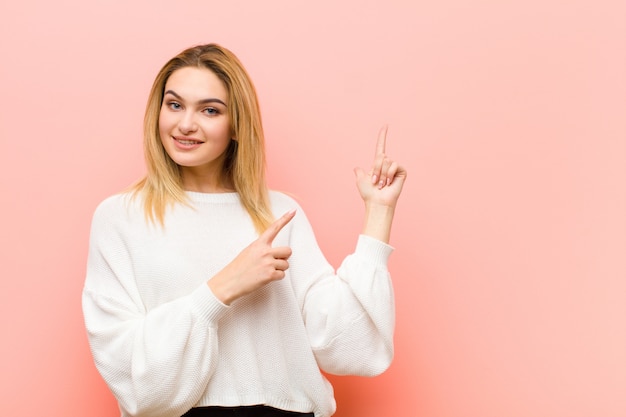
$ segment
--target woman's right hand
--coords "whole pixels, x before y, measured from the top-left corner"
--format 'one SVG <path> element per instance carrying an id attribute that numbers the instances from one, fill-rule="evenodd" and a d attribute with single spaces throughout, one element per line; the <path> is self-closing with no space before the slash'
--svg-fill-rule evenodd
<path id="1" fill-rule="evenodd" d="M 273 240 L 284 226 L 289 223 L 297 211 L 292 210 L 281 217 L 269 226 L 261 236 L 242 251 L 238 256 L 216 275 L 210 279 L 207 283 L 212 292 L 222 303 L 229 305 L 235 300 L 260 288 L 270 282 L 283 279 L 289 266 L 288 260 L 292 252 L 290 247 L 272 247 Z"/>

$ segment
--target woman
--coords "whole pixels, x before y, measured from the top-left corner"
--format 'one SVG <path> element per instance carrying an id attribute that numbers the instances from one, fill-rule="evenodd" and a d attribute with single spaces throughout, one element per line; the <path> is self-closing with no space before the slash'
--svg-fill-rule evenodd
<path id="1" fill-rule="evenodd" d="M 385 130 L 379 135 L 376 158 L 371 173 L 356 169 L 357 185 L 366 207 L 365 225 L 354 252 L 346 258 L 336 273 L 324 258 L 302 209 L 289 196 L 266 190 L 263 129 L 255 89 L 239 60 L 229 50 L 212 43 L 187 49 L 169 61 L 158 74 L 149 96 L 145 119 L 146 177 L 124 193 L 110 197 L 100 204 L 93 217 L 83 308 L 87 331 L 96 366 L 117 399 L 123 416 L 330 416 L 336 411 L 332 388 L 319 369 L 335 374 L 377 375 L 389 367 L 393 354 L 394 305 L 392 288 L 386 265 L 391 249 L 388 242 L 393 213 L 407 172 L 384 155 Z"/>

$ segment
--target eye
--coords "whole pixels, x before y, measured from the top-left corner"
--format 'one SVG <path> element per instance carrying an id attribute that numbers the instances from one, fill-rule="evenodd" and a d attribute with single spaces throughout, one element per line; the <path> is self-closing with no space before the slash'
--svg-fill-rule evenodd
<path id="1" fill-rule="evenodd" d="M 165 104 L 172 110 L 180 110 L 182 106 L 177 102 L 172 101 Z"/>
<path id="2" fill-rule="evenodd" d="M 219 114 L 219 110 L 213 107 L 204 108 L 202 112 L 210 116 L 216 115 Z"/>

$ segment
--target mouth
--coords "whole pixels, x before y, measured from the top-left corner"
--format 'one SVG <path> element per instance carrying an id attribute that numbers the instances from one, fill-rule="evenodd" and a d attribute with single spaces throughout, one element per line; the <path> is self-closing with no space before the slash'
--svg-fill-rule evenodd
<path id="1" fill-rule="evenodd" d="M 191 138 L 179 137 L 173 137 L 174 140 L 182 145 L 187 146 L 199 145 L 205 142 L 203 142 L 203 141 Z"/>

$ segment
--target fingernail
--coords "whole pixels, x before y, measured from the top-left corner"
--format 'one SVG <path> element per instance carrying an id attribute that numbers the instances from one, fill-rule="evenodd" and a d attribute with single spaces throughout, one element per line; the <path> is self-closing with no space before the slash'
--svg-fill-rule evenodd
<path id="1" fill-rule="evenodd" d="M 384 181 L 381 179 L 378 184 L 379 188 L 382 188 L 384 184 Z"/>
<path id="2" fill-rule="evenodd" d="M 372 177 L 372 184 L 376 184 L 377 180 L 377 175 L 374 174 Z"/>

